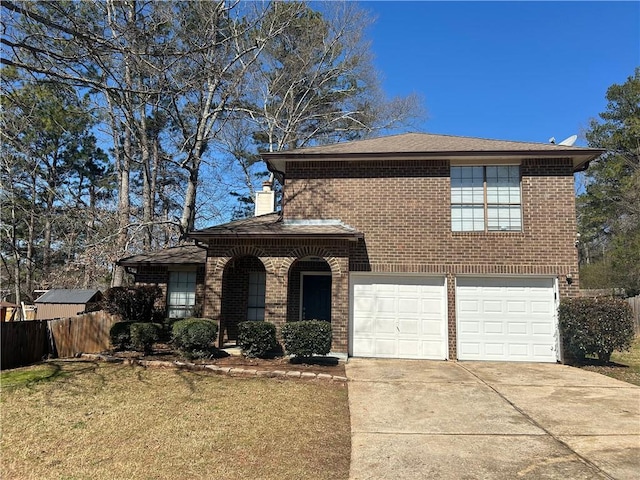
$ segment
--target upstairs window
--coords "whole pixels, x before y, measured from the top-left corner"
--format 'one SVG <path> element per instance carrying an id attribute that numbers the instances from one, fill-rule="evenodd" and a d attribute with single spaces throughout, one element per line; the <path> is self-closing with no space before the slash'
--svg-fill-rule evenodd
<path id="1" fill-rule="evenodd" d="M 505 165 L 503 166 L 451 166 L 451 209 L 452 231 L 456 232 L 511 231 L 522 231 L 522 218 L 520 180 L 520 168 L 516 165 Z"/>

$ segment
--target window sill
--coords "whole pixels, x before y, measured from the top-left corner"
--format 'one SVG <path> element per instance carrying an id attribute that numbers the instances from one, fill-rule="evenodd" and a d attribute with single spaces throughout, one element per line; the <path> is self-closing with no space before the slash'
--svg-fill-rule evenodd
<path id="1" fill-rule="evenodd" d="M 524 236 L 524 231 L 497 231 L 459 231 L 451 232 L 452 236 L 456 237 L 459 236 L 471 236 L 475 237 L 484 236 L 490 237 L 497 236 L 506 236 L 517 237 Z"/>

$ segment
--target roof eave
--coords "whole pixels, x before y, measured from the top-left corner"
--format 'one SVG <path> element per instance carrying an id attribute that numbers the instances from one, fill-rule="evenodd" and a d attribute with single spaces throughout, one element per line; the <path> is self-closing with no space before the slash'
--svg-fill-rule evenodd
<path id="1" fill-rule="evenodd" d="M 160 265 L 192 265 L 196 266 L 201 265 L 205 263 L 205 261 L 195 261 L 191 260 L 186 262 L 178 261 L 154 261 L 150 260 L 138 261 L 120 260 L 116 262 L 116 265 L 126 267 L 133 267 L 143 265 L 147 266 Z"/>
<path id="2" fill-rule="evenodd" d="M 536 158 L 569 158 L 573 160 L 574 171 L 581 171 L 583 166 L 604 153 L 606 150 L 596 149 L 582 149 L 578 151 L 574 149 L 554 149 L 547 150 L 509 150 L 487 151 L 405 152 L 380 152 L 358 153 L 300 153 L 274 152 L 262 154 L 264 159 L 270 171 L 276 172 L 284 175 L 286 171 L 286 162 L 292 160 L 321 161 L 349 161 L 366 160 L 387 158 L 396 160 L 413 159 L 448 160 L 466 158 L 516 158 L 521 159 L 525 157 Z"/>
<path id="3" fill-rule="evenodd" d="M 303 239 L 323 239 L 344 240 L 355 241 L 364 238 L 362 232 L 346 233 L 318 233 L 314 234 L 306 233 L 209 233 L 202 231 L 198 232 L 192 232 L 190 236 L 201 239 L 271 239 L 278 238 L 302 240 Z"/>

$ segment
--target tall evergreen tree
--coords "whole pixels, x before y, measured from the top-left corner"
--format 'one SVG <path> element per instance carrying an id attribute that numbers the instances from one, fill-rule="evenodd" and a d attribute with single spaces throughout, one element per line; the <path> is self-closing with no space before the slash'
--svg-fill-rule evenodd
<path id="1" fill-rule="evenodd" d="M 607 153 L 588 168 L 585 193 L 578 198 L 580 231 L 582 246 L 583 278 L 588 286 L 613 287 L 624 288 L 629 295 L 640 293 L 640 66 L 625 83 L 612 85 L 607 91 L 606 96 L 608 102 L 606 111 L 600 114 L 600 120 L 592 120 L 586 136 L 590 146 L 606 149 Z"/>

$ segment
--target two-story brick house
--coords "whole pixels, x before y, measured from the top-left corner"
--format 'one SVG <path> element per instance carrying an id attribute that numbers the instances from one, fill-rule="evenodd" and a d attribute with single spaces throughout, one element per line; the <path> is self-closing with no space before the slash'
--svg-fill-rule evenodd
<path id="1" fill-rule="evenodd" d="M 573 175 L 602 153 L 598 150 L 551 144 L 525 143 L 428 134 L 407 134 L 262 155 L 282 187 L 282 210 L 193 232 L 190 236 L 206 253 L 206 266 L 199 276 L 192 267 L 190 290 L 197 292 L 200 283 L 203 315 L 220 319 L 222 340 L 234 340 L 239 320 L 268 320 L 281 327 L 287 321 L 316 318 L 331 321 L 334 335 L 333 350 L 355 356 L 470 360 L 474 359 L 554 362 L 560 359 L 556 311 L 559 298 L 578 294 L 577 239 Z M 151 281 L 149 268 L 160 274 L 155 283 L 169 284 L 171 272 L 185 271 L 180 262 L 162 266 L 154 263 L 154 255 L 125 258 L 121 264 L 137 268 L 138 281 Z M 264 198 L 273 203 L 273 193 L 266 189 Z"/>

